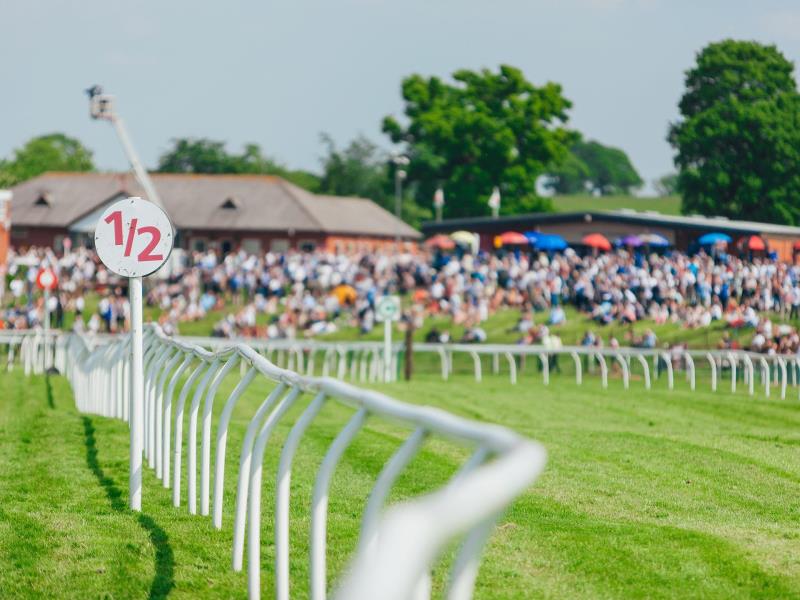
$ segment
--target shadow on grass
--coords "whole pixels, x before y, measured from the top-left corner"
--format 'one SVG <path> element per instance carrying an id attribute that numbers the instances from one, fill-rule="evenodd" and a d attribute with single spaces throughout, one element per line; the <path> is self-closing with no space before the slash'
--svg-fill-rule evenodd
<path id="1" fill-rule="evenodd" d="M 174 557 L 167 533 L 150 517 L 142 513 L 136 513 L 136 517 L 139 524 L 148 534 L 155 549 L 155 574 L 149 592 L 148 598 L 153 599 L 166 598 L 174 586 Z M 100 465 L 97 457 L 98 453 L 95 436 L 95 429 L 91 418 L 83 416 L 83 420 L 87 464 L 105 491 L 113 510 L 121 512 L 127 512 L 128 508 L 122 492 L 117 486 L 114 480 L 106 475 Z"/>
<path id="2" fill-rule="evenodd" d="M 49 374 L 45 374 L 46 390 L 47 402 L 50 409 L 55 409 L 53 392 Z"/>

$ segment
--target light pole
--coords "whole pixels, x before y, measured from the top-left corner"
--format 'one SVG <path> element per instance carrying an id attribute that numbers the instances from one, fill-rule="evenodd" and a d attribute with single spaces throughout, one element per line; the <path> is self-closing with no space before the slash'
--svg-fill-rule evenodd
<path id="1" fill-rule="evenodd" d="M 407 167 L 410 163 L 410 159 L 404 155 L 396 155 L 391 159 L 395 166 L 395 214 L 398 219 L 402 219 L 402 182 L 407 178 L 407 172 L 404 167 Z M 399 234 L 397 238 L 398 244 L 400 240 Z"/>

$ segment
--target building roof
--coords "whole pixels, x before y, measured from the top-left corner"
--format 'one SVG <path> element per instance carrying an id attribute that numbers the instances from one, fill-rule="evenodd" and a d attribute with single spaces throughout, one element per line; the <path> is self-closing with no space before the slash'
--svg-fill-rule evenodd
<path id="1" fill-rule="evenodd" d="M 534 213 L 496 218 L 480 217 L 453 219 L 440 222 L 427 222 L 422 225 L 423 232 L 427 235 L 442 232 L 461 230 L 484 231 L 504 230 L 517 228 L 530 229 L 540 225 L 586 221 L 638 224 L 642 226 L 657 226 L 698 231 L 716 231 L 740 235 L 753 234 L 786 236 L 800 238 L 800 227 L 751 221 L 733 220 L 723 217 L 708 217 L 696 215 L 680 216 L 663 214 L 653 211 L 638 212 L 633 210 L 623 209 L 614 211 L 599 211 L 556 213 Z"/>
<path id="2" fill-rule="evenodd" d="M 277 176 L 261 175 L 227 175 L 151 174 L 153 183 L 176 228 L 197 230 L 222 229 L 249 231 L 309 231 L 343 235 L 357 235 L 411 239 L 421 237 L 418 232 L 369 199 L 315 195 Z M 51 172 L 24 182 L 13 188 L 12 225 L 67 228 L 119 197 L 145 195 L 132 174 L 102 173 L 71 173 Z"/>

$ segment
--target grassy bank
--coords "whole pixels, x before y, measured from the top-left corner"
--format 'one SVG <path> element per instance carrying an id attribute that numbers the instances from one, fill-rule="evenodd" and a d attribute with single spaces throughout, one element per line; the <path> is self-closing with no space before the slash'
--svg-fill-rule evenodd
<path id="1" fill-rule="evenodd" d="M 800 493 L 800 463 L 797 459 L 800 419 L 797 401 L 781 401 L 688 389 L 682 381 L 673 393 L 663 389 L 663 379 L 647 394 L 636 383 L 626 392 L 617 379 L 604 391 L 593 377 L 578 388 L 565 376 L 554 376 L 550 387 L 545 387 L 528 371 L 514 388 L 503 378 L 488 377 L 481 385 L 461 375 L 446 384 L 428 375 L 382 388 L 399 398 L 438 406 L 465 416 L 507 425 L 545 443 L 550 457 L 545 474 L 502 518 L 488 549 L 478 583 L 477 598 L 755 598 L 800 598 L 800 514 L 794 501 Z M 4 391 L 0 398 L 0 585 L 4 597 L 227 598 L 245 596 L 245 576 L 230 571 L 231 514 L 238 450 L 247 421 L 268 390 L 266 384 L 251 387 L 234 414 L 230 436 L 223 531 L 214 531 L 208 520 L 171 507 L 169 496 L 149 470 L 145 473 L 144 510 L 140 516 L 127 511 L 127 428 L 122 422 L 76 414 L 67 384 L 61 377 L 26 379 L 17 371 L 0 375 Z M 402 440 L 399 429 L 373 418 L 344 458 L 334 480 L 330 506 L 329 559 L 331 572 L 340 573 L 356 540 L 360 511 L 379 469 Z M 305 598 L 308 507 L 313 476 L 326 447 L 353 411 L 330 403 L 305 436 L 295 463 L 292 493 L 292 597 Z M 428 444 L 398 484 L 395 498 L 420 493 L 443 482 L 467 452 L 440 441 Z M 272 511 L 278 447 L 301 406 L 285 420 L 268 450 L 263 511 Z M 266 595 L 272 588 L 272 527 L 267 517 L 262 530 L 262 584 Z M 235 383 L 233 376 L 222 385 L 228 392 Z"/>

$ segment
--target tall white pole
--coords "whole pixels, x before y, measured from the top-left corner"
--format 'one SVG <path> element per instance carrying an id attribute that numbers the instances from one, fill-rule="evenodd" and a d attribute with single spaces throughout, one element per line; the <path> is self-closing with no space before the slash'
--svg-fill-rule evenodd
<path id="1" fill-rule="evenodd" d="M 392 324 L 391 320 L 387 319 L 384 322 L 384 382 L 387 383 L 391 381 L 392 367 Z"/>
<path id="2" fill-rule="evenodd" d="M 130 288 L 131 322 L 131 378 L 130 387 L 131 391 L 130 422 L 130 468 L 129 497 L 130 509 L 141 512 L 142 493 L 143 417 L 143 324 L 142 301 L 142 277 L 132 277 L 129 281 Z"/>
<path id="3" fill-rule="evenodd" d="M 44 287 L 44 320 L 43 324 L 44 338 L 44 359 L 43 364 L 45 372 L 50 367 L 49 353 L 50 343 L 49 345 L 50 315 L 49 304 L 50 292 L 48 287 Z"/>
<path id="4" fill-rule="evenodd" d="M 147 172 L 142 165 L 135 150 L 122 120 L 120 117 L 114 114 L 111 120 L 116 130 L 135 175 L 140 184 L 144 190 L 147 199 L 163 209 L 164 206 Z"/>

